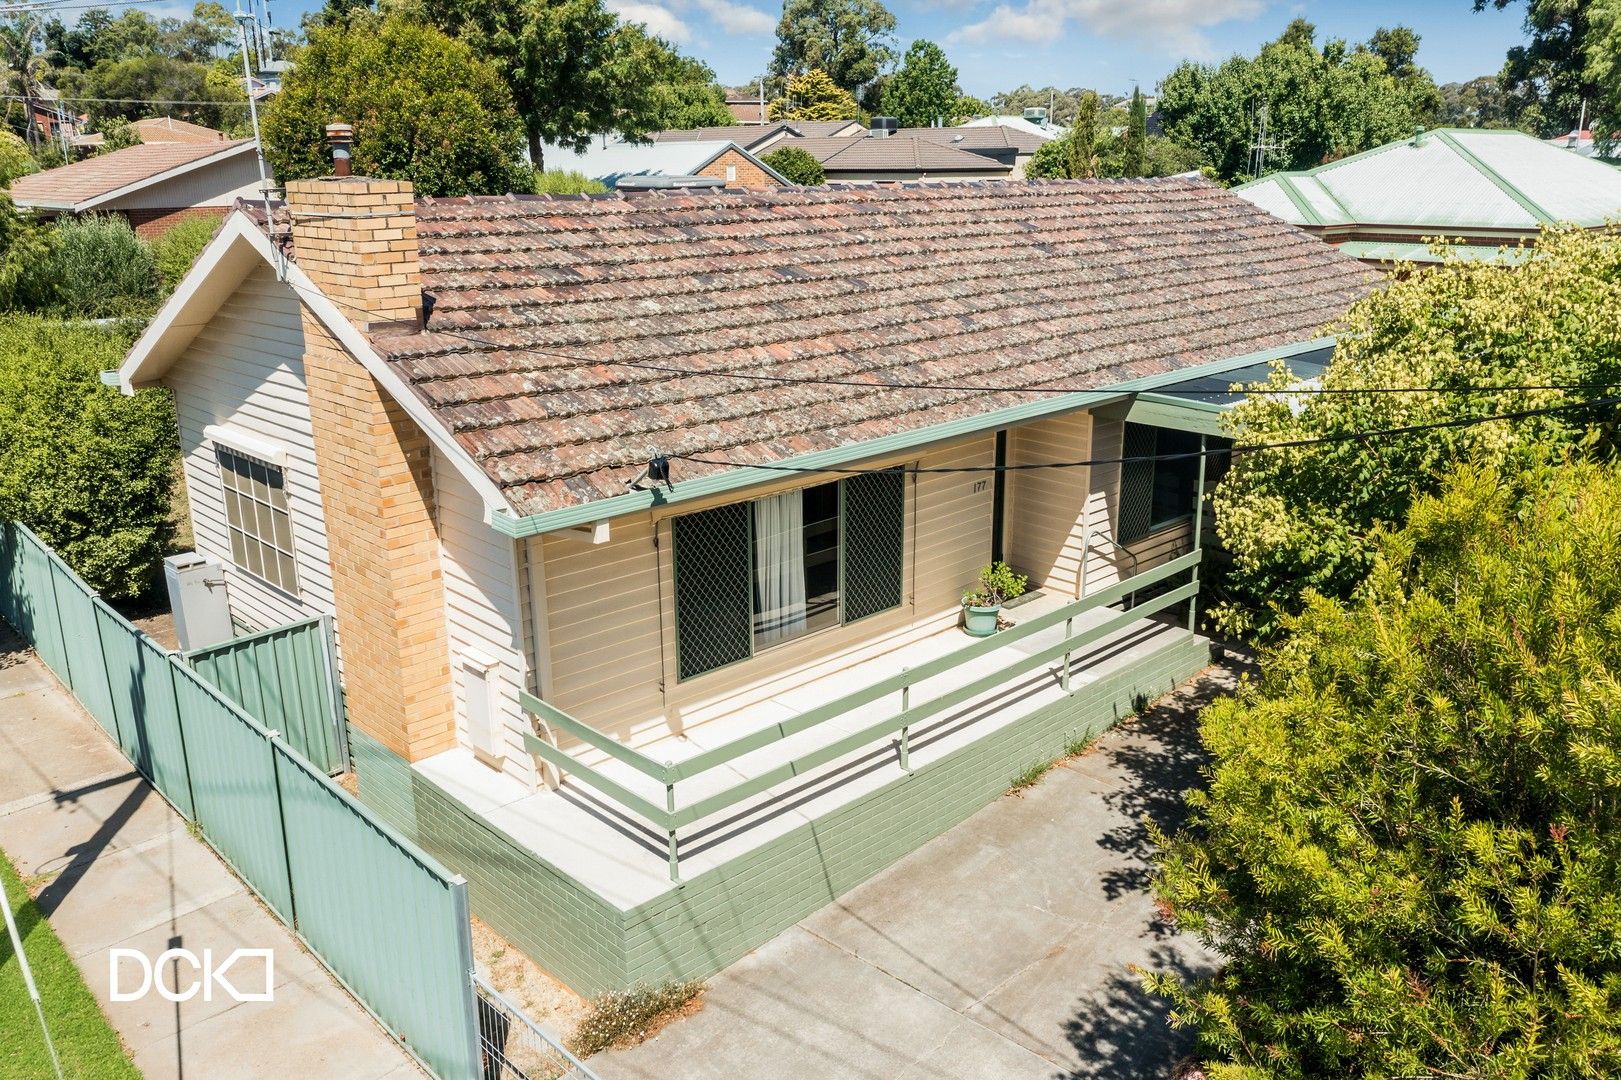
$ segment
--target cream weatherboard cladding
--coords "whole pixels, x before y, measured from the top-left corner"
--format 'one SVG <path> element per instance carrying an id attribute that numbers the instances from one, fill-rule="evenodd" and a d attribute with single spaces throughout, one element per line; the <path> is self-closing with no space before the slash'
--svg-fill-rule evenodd
<path id="1" fill-rule="evenodd" d="M 330 570 L 303 365 L 304 341 L 297 300 L 266 266 L 249 274 L 163 377 L 174 394 L 195 550 L 224 564 L 233 619 L 246 629 L 264 629 L 334 611 Z M 290 595 L 233 567 L 225 519 L 224 498 L 214 444 L 205 431 L 211 427 L 233 429 L 278 447 L 283 454 L 300 594 Z"/>
<path id="2" fill-rule="evenodd" d="M 961 593 L 989 557 L 993 486 L 987 473 L 935 473 L 908 478 L 903 602 L 901 607 L 762 650 L 750 659 L 681 682 L 676 679 L 670 513 L 614 519 L 609 542 L 597 546 L 568 534 L 530 539 L 530 556 L 544 566 L 550 679 L 541 696 L 572 716 L 634 742 L 675 731 L 754 705 L 765 699 L 833 676 L 849 664 L 899 647 L 958 619 Z M 930 452 L 918 461 L 923 467 L 984 466 L 993 462 L 994 440 L 988 433 Z M 757 495 L 826 479 L 805 477 L 753 493 Z"/>

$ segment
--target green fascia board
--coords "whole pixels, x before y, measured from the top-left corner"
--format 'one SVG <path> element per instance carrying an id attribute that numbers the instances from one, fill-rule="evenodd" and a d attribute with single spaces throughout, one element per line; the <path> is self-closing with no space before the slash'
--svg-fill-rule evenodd
<path id="1" fill-rule="evenodd" d="M 1439 131 L 1434 133 L 1446 145 L 1540 222 L 1549 225 L 1556 224 L 1556 220 L 1526 194 L 1464 146 L 1448 131 Z"/>
<path id="2" fill-rule="evenodd" d="M 1186 401 L 1165 395 L 1141 394 L 1133 401 L 1124 418 L 1127 422 L 1215 437 L 1225 437 L 1219 418 L 1232 406 L 1208 402 Z"/>
<path id="3" fill-rule="evenodd" d="M 812 471 L 849 466 L 865 459 L 902 452 L 1073 411 L 1183 381 L 1332 346 L 1337 338 L 1325 336 L 1121 382 L 1107 387 L 1054 396 L 972 417 L 774 461 L 771 468 L 739 467 L 691 480 L 677 481 L 674 491 L 637 491 L 558 510 L 520 517 L 503 512 L 492 514 L 491 527 L 509 538 L 523 538 L 567 529 L 680 502 L 695 500 L 757 486 L 781 478 L 785 469 Z"/>
<path id="4" fill-rule="evenodd" d="M 1401 261 L 1437 265 L 1445 261 L 1431 252 L 1428 244 L 1353 240 L 1339 244 L 1341 252 L 1363 259 L 1375 258 L 1390 262 Z M 1529 248 L 1513 245 L 1448 245 L 1461 260 L 1472 262 L 1491 262 L 1503 265 L 1517 265 L 1524 262 L 1532 254 Z"/>

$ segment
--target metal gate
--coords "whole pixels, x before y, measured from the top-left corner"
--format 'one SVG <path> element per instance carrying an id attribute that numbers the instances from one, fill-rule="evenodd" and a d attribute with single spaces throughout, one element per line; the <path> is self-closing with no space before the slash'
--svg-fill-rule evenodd
<path id="1" fill-rule="evenodd" d="M 329 775 L 349 770 L 349 755 L 341 690 L 338 684 L 331 616 L 319 617 L 258 632 L 184 654 L 187 662 L 199 676 L 265 726 L 280 733 L 288 744 Z"/>

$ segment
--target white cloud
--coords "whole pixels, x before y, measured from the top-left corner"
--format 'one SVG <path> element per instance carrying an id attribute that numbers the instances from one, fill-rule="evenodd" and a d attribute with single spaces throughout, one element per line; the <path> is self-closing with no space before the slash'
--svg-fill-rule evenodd
<path id="1" fill-rule="evenodd" d="M 641 0 L 605 0 L 605 6 L 625 21 L 644 24 L 649 32 L 672 42 L 685 43 L 691 39 L 691 30 L 682 19 L 665 7 Z"/>
<path id="2" fill-rule="evenodd" d="M 740 35 L 761 35 L 774 33 L 777 25 L 777 18 L 761 10 L 728 0 L 694 0 L 696 6 L 705 12 L 715 24 L 728 33 Z"/>
<path id="3" fill-rule="evenodd" d="M 951 32 L 948 41 L 983 42 L 1007 40 L 1033 42 L 1050 40 L 1063 32 L 1069 21 L 1102 38 L 1149 40 L 1169 55 L 1208 58 L 1212 50 L 1203 29 L 1230 21 L 1253 18 L 1265 9 L 1262 0 L 1061 0 L 1028 0 L 1020 6 L 1001 3 L 985 18 Z"/>

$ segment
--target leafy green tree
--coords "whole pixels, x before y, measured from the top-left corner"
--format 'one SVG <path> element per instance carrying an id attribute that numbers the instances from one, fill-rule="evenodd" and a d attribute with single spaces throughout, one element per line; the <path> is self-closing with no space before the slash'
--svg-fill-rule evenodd
<path id="1" fill-rule="evenodd" d="M 761 160 L 791 183 L 806 186 L 815 186 L 825 183 L 825 172 L 820 162 L 805 150 L 791 145 L 786 145 L 763 156 Z"/>
<path id="2" fill-rule="evenodd" d="M 100 372 L 117 367 L 132 340 L 133 331 L 19 315 L 0 316 L 0 519 L 23 521 L 53 547 L 94 588 L 113 599 L 137 596 L 151 586 L 172 539 L 170 495 L 176 471 L 178 447 L 172 400 L 164 389 L 146 389 L 129 398 L 100 383 Z"/>
<path id="3" fill-rule="evenodd" d="M 102 154 L 138 145 L 142 142 L 138 130 L 130 123 L 120 117 L 115 117 L 100 123 L 99 128 L 103 136 L 103 141 L 95 153 Z"/>
<path id="4" fill-rule="evenodd" d="M 1472 127 L 1502 129 L 1516 126 L 1517 117 L 1512 100 L 1502 89 L 1496 76 L 1482 76 L 1466 82 L 1447 83 L 1440 86 L 1441 104 L 1437 119 L 1437 125 L 1448 127 Z"/>
<path id="5" fill-rule="evenodd" d="M 0 128 L 0 189 L 6 188 L 17 178 L 38 171 L 38 165 L 30 153 L 24 140 L 11 131 Z"/>
<path id="6" fill-rule="evenodd" d="M 686 128 L 732 126 L 738 122 L 725 104 L 725 96 L 708 64 L 680 54 L 668 43 L 648 33 L 638 24 L 628 24 L 617 30 L 614 66 L 615 103 L 613 129 L 633 138 L 652 131 Z"/>
<path id="7" fill-rule="evenodd" d="M 880 112 L 896 118 L 903 127 L 920 127 L 932 125 L 937 119 L 948 123 L 953 120 L 960 95 L 957 86 L 958 73 L 939 46 L 920 38 L 908 48 L 900 68 L 885 82 L 880 99 Z"/>
<path id="8" fill-rule="evenodd" d="M 848 91 L 836 85 L 826 73 L 816 68 L 801 75 L 792 76 L 786 80 L 785 96 L 769 102 L 768 115 L 772 120 L 793 119 L 820 122 L 851 120 L 858 116 L 859 108 L 855 99 Z"/>
<path id="9" fill-rule="evenodd" d="M 609 190 L 605 185 L 578 172 L 553 169 L 535 172 L 533 189 L 536 194 L 604 194 Z"/>
<path id="10" fill-rule="evenodd" d="M 1364 48 L 1384 62 L 1386 71 L 1408 97 L 1408 107 L 1417 123 L 1432 127 L 1439 117 L 1442 105 L 1442 93 L 1428 72 L 1417 64 L 1416 59 L 1422 37 L 1408 27 L 1398 25 L 1392 28 L 1379 27 Z"/>
<path id="11" fill-rule="evenodd" d="M 222 127 L 246 110 L 233 104 L 219 105 L 218 100 L 247 101 L 238 70 L 235 80 L 211 78 L 208 66 L 154 53 L 143 53 L 116 60 L 103 60 L 85 74 L 81 83 L 83 96 L 104 100 L 94 102 L 99 117 L 132 120 L 153 114 L 153 107 L 146 102 L 157 100 L 183 103 L 164 106 L 164 114 L 211 127 Z"/>
<path id="12" fill-rule="evenodd" d="M 9 195 L 0 190 L 0 311 L 33 310 L 45 307 L 51 299 L 52 290 L 44 272 L 51 253 L 47 229 L 35 221 L 19 213 Z"/>
<path id="13" fill-rule="evenodd" d="M 425 17 L 444 32 L 467 43 L 476 55 L 495 67 L 504 81 L 526 134 L 530 161 L 537 168 L 543 167 L 544 144 L 549 143 L 582 152 L 597 134 L 618 129 L 634 139 L 652 129 L 623 129 L 618 112 L 620 46 L 618 19 L 597 0 L 420 0 Z"/>
<path id="14" fill-rule="evenodd" d="M 155 268 L 164 296 L 172 292 L 219 229 L 220 222 L 211 218 L 197 217 L 183 219 L 157 236 L 150 245 Z"/>
<path id="15" fill-rule="evenodd" d="M 1593 103 L 1607 88 L 1595 81 L 1588 62 L 1592 10 L 1605 0 L 1524 0 L 1526 7 L 1524 26 L 1529 43 L 1509 49 L 1500 78 L 1504 90 L 1516 99 L 1516 112 L 1535 108 L 1540 122 L 1536 134 L 1548 138 L 1568 132 L 1578 121 L 1584 102 Z M 1491 7 L 1502 11 L 1520 0 L 1472 0 L 1475 12 Z"/>
<path id="16" fill-rule="evenodd" d="M 90 215 L 60 221 L 51 231 L 49 255 L 39 270 L 50 288 L 49 308 L 56 313 L 83 318 L 144 318 L 155 310 L 159 281 L 151 250 L 121 215 Z"/>
<path id="17" fill-rule="evenodd" d="M 1600 89 L 1593 105 L 1592 127 L 1600 153 L 1613 157 L 1621 156 L 1621 0 L 1596 0 L 1590 12 L 1591 26 L 1590 43 L 1587 53 L 1587 78 Z"/>
<path id="18" fill-rule="evenodd" d="M 1127 177 L 1139 177 L 1148 175 L 1147 116 L 1146 103 L 1139 89 L 1134 88 L 1126 128 L 1122 136 L 1121 161 L 1121 175 Z"/>
<path id="19" fill-rule="evenodd" d="M 1021 116 L 1026 108 L 1041 108 L 1049 111 L 1049 123 L 1066 127 L 1076 115 L 1082 96 L 1090 91 L 1083 88 L 1060 89 L 1050 86 L 1034 89 L 1026 83 L 1013 90 L 994 94 L 990 100 L 992 108 L 986 111 L 1004 115 Z M 1103 108 L 1110 108 L 1125 99 L 1115 95 L 1097 94 Z"/>
<path id="20" fill-rule="evenodd" d="M 1100 176 L 1098 148 L 1100 139 L 1099 116 L 1100 111 L 1098 95 L 1088 91 L 1081 95 L 1076 112 L 1065 134 L 1042 145 L 1032 157 L 1025 170 L 1026 177 L 1081 179 Z"/>
<path id="21" fill-rule="evenodd" d="M 1364 441 L 1355 434 L 1410 425 L 1455 422 L 1513 411 L 1588 401 L 1613 392 L 1605 389 L 1481 391 L 1481 387 L 1621 385 L 1621 321 L 1613 317 L 1621 280 L 1621 235 L 1569 230 L 1546 232 L 1525 263 L 1511 271 L 1485 263 L 1457 261 L 1440 268 L 1411 270 L 1353 306 L 1333 329 L 1339 336 L 1334 359 L 1319 381 L 1331 393 L 1291 395 L 1294 376 L 1280 369 L 1267 387 L 1274 392 L 1252 394 L 1232 409 L 1226 422 L 1237 443 L 1251 445 L 1326 438 L 1343 440 L 1238 456 L 1213 495 L 1217 532 L 1232 561 L 1222 584 L 1228 598 L 1211 613 L 1228 632 L 1268 635 L 1279 627 L 1278 614 L 1301 611 L 1310 593 L 1348 597 L 1369 570 L 1376 528 L 1405 521 L 1410 505 L 1459 460 L 1514 461 L 1542 447 L 1567 448 L 1580 444 L 1595 424 L 1614 426 L 1615 412 L 1577 410 L 1503 422 L 1436 429 Z M 1437 389 L 1432 393 L 1352 393 L 1366 387 Z"/>
<path id="22" fill-rule="evenodd" d="M 964 121 L 990 115 L 994 111 L 989 103 L 967 94 L 959 94 L 954 102 L 950 115 L 951 123 L 960 123 Z"/>
<path id="23" fill-rule="evenodd" d="M 1170 998 L 1179 1022 L 1196 1026 L 1210 1077 L 1288 1080 L 1328 1077 L 1596 1078 L 1621 1074 L 1621 667 L 1621 470 L 1582 461 L 1506 471 L 1471 466 L 1449 473 L 1439 495 L 1418 500 L 1405 527 L 1375 537 L 1366 586 L 1350 604 L 1318 598 L 1290 625 L 1289 639 L 1263 654 L 1261 679 L 1202 715 L 1200 735 L 1211 756 L 1208 790 L 1190 795 L 1191 823 L 1163 845 L 1156 891 L 1163 911 L 1223 957 L 1225 968 L 1209 978 L 1149 977 L 1148 986 Z"/>
<path id="24" fill-rule="evenodd" d="M 823 71 L 837 87 L 858 98 L 894 58 L 893 37 L 897 19 L 879 0 L 786 0 L 777 31 L 778 42 L 769 65 L 771 74 L 782 79 L 813 70 Z"/>
<path id="25" fill-rule="evenodd" d="M 504 193 L 525 188 L 530 180 L 522 159 L 523 132 L 502 79 L 492 67 L 477 58 L 469 45 L 402 16 L 357 15 L 344 24 L 318 28 L 263 116 L 262 127 L 267 155 L 279 181 L 330 174 L 331 168 L 324 132 L 325 124 L 342 119 L 354 125 L 353 169 L 363 175 L 411 181 L 420 195 L 445 196 Z"/>
<path id="26" fill-rule="evenodd" d="M 1410 135 L 1419 120 L 1414 105 L 1423 97 L 1417 84 L 1401 84 L 1387 70 L 1384 60 L 1367 48 L 1348 50 L 1343 41 L 1331 40 L 1319 51 L 1309 36 L 1310 25 L 1297 19 L 1283 37 L 1265 46 L 1257 57 L 1235 56 L 1216 66 L 1181 63 L 1163 82 L 1158 106 L 1166 135 L 1196 150 L 1224 182 L 1248 177 L 1253 170 L 1252 149 L 1259 133 L 1258 116 L 1265 110 L 1269 145 L 1265 171 L 1307 168 Z"/>

